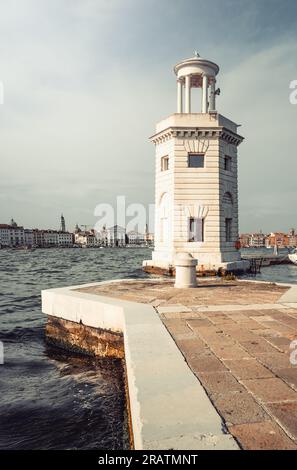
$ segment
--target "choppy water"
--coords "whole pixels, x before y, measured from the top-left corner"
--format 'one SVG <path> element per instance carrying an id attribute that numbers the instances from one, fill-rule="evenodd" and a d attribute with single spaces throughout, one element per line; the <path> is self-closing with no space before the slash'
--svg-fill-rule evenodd
<path id="1" fill-rule="evenodd" d="M 0 366 L 0 449 L 88 449 L 121 449 L 128 446 L 123 379 L 121 363 L 117 361 L 91 359 L 72 355 L 46 346 L 44 335 L 45 316 L 40 312 L 40 289 L 107 280 L 112 278 L 145 277 L 141 269 L 142 260 L 151 257 L 150 249 L 61 249 L 37 250 L 33 252 L 6 250 L 0 250 L 0 340 L 4 342 L 5 356 L 5 364 Z M 284 282 L 297 283 L 297 265 L 282 265 L 264 268 L 258 279 Z"/>
<path id="2" fill-rule="evenodd" d="M 261 273 L 252 279 L 255 279 L 268 281 L 275 282 L 281 282 L 294 284 L 297 283 L 297 265 L 291 264 L 286 264 L 282 265 L 279 265 L 264 267 L 261 268 Z M 268 250 L 266 249 L 259 249 L 255 250 L 250 249 L 246 250 L 242 250 L 243 254 L 247 253 L 251 254 L 255 254 L 255 256 L 268 255 L 273 255 L 273 249 Z M 289 252 L 285 249 L 279 251 L 280 254 L 286 254 Z M 249 277 L 248 275 L 244 277 Z"/>
<path id="3" fill-rule="evenodd" d="M 0 339 L 4 344 L 5 360 L 4 365 L 0 365 L 0 449 L 121 449 L 128 446 L 128 441 L 122 368 L 120 361 L 98 360 L 76 356 L 48 347 L 45 342 L 44 329 L 46 318 L 41 312 L 40 297 L 40 289 L 92 282 L 114 278 L 134 277 L 145 276 L 141 269 L 141 261 L 151 255 L 150 250 L 144 249 L 48 249 L 31 252 L 7 250 L 0 250 Z"/>
<path id="4" fill-rule="evenodd" d="M 282 282 L 286 283 L 297 284 L 297 265 L 289 264 L 291 265 L 282 265 L 265 267 L 261 268 L 261 273 L 252 279 L 261 280 L 275 282 Z"/>

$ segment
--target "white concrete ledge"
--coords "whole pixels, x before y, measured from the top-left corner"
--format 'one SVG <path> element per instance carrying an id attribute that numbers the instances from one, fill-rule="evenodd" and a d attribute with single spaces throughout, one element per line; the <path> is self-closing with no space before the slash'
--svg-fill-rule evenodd
<path id="1" fill-rule="evenodd" d="M 297 285 L 291 285 L 289 290 L 280 298 L 278 302 L 281 303 L 285 303 L 289 304 L 296 303 L 297 301 Z"/>
<path id="2" fill-rule="evenodd" d="M 152 306 L 74 291 L 75 288 L 89 287 L 88 285 L 46 290 L 42 291 L 42 311 L 46 314 L 92 327 L 99 328 L 114 332 L 123 332 L 128 385 L 133 435 L 135 449 L 186 449 L 190 450 L 209 449 L 238 449 L 238 445 L 232 436 L 223 432 L 223 423 L 199 382 L 187 365 L 181 353 Z"/>

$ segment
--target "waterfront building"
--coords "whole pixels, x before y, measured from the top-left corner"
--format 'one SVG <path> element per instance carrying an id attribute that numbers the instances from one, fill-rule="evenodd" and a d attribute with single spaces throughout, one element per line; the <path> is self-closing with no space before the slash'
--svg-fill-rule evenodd
<path id="1" fill-rule="evenodd" d="M 118 225 L 116 225 L 106 229 L 107 231 L 107 242 L 108 246 L 115 247 L 121 247 L 125 246 L 127 242 L 126 233 L 126 229 Z"/>
<path id="2" fill-rule="evenodd" d="M 296 230 L 292 228 L 292 230 L 291 228 L 288 234 L 289 246 L 292 247 L 296 247 L 297 245 L 297 235 L 295 231 Z"/>
<path id="3" fill-rule="evenodd" d="M 57 231 L 58 237 L 58 246 L 72 246 L 74 243 L 74 234 L 69 232 L 63 231 L 59 231 L 58 233 Z"/>
<path id="4" fill-rule="evenodd" d="M 146 245 L 153 246 L 154 244 L 154 234 L 152 233 L 147 233 L 145 236 L 145 241 Z"/>
<path id="5" fill-rule="evenodd" d="M 268 237 L 268 245 L 269 247 L 273 247 L 277 246 L 279 248 L 286 248 L 290 246 L 289 243 L 289 237 L 287 234 L 280 232 L 273 232 L 275 233 L 271 233 Z"/>
<path id="6" fill-rule="evenodd" d="M 36 245 L 35 241 L 35 237 L 34 230 L 32 229 L 24 229 L 24 244 L 29 247 L 35 246 Z"/>
<path id="7" fill-rule="evenodd" d="M 255 248 L 262 248 L 266 246 L 266 242 L 267 236 L 260 231 L 259 233 L 253 233 L 251 234 L 250 239 L 249 246 Z"/>
<path id="8" fill-rule="evenodd" d="M 76 223 L 74 231 L 74 233 L 78 233 L 82 230 L 81 229 L 77 223 Z"/>
<path id="9" fill-rule="evenodd" d="M 10 239 L 11 241 L 10 232 L 10 225 L 6 224 L 0 224 L 0 245 L 3 246 L 10 246 Z"/>
<path id="10" fill-rule="evenodd" d="M 142 234 L 136 231 L 137 230 L 132 230 L 127 233 L 128 241 L 129 244 L 132 245 L 143 245 L 145 242 L 145 238 L 144 234 Z"/>
<path id="11" fill-rule="evenodd" d="M 18 226 L 14 219 L 11 219 L 11 220 L 10 224 L 0 224 L 0 245 L 3 246 L 8 246 L 12 247 L 17 246 L 21 246 L 25 244 L 25 236 L 24 229 L 22 226 Z"/>
<path id="12" fill-rule="evenodd" d="M 108 232 L 106 227 L 105 224 L 99 232 L 97 232 L 97 237 L 98 241 L 101 246 L 108 246 Z"/>
<path id="13" fill-rule="evenodd" d="M 36 228 L 34 230 L 33 228 L 34 240 L 34 245 L 38 247 L 44 247 L 45 245 L 44 235 L 44 231 Z"/>
<path id="14" fill-rule="evenodd" d="M 53 230 L 44 230 L 34 229 L 32 230 L 28 230 L 28 236 L 33 243 L 27 242 L 26 241 L 26 245 L 32 246 L 30 245 L 36 246 L 41 248 L 44 247 L 71 247 L 74 243 L 74 234 L 68 232 L 64 232 Z M 25 234 L 26 237 L 26 231 Z"/>
<path id="15" fill-rule="evenodd" d="M 149 232 L 148 224 L 145 225 L 144 241 L 146 245 L 152 246 L 154 242 L 154 234 Z"/>
<path id="16" fill-rule="evenodd" d="M 241 234 L 239 238 L 240 242 L 241 249 L 242 248 L 248 248 L 250 245 L 251 234 L 247 234 L 249 233 L 245 234 Z"/>
<path id="17" fill-rule="evenodd" d="M 44 246 L 48 247 L 53 246 L 57 246 L 58 244 L 58 234 L 56 231 L 52 230 L 44 230 L 43 233 L 44 242 Z"/>
<path id="18" fill-rule="evenodd" d="M 97 243 L 94 231 L 84 231 L 80 230 L 77 232 L 75 232 L 74 236 L 74 240 L 75 244 L 80 245 L 84 247 L 94 247 L 98 244 Z"/>
<path id="19" fill-rule="evenodd" d="M 216 106 L 216 98 L 220 91 L 216 85 L 217 75 L 219 71 L 218 65 L 197 55 L 179 63 L 173 68 L 177 78 L 177 112 L 157 123 L 156 132 L 150 139 L 156 148 L 155 165 L 155 247 L 152 256 L 152 260 L 144 261 L 144 269 L 151 270 L 155 268 L 167 269 L 174 264 L 176 254 L 180 252 L 188 252 L 205 268 L 243 269 L 249 264 L 241 260 L 238 239 L 238 189 L 237 148 L 244 138 L 237 133 L 237 124 L 218 113 Z M 195 104 L 191 98 L 191 90 L 196 87 L 201 93 L 201 108 L 198 113 L 194 110 Z"/>

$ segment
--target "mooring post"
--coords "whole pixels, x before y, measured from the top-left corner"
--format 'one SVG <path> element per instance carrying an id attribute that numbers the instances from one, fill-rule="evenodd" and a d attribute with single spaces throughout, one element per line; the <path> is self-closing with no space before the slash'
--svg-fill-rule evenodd
<path id="1" fill-rule="evenodd" d="M 174 288 L 186 288 L 197 287 L 196 271 L 197 261 L 190 253 L 182 252 L 178 253 L 175 259 L 176 275 Z"/>

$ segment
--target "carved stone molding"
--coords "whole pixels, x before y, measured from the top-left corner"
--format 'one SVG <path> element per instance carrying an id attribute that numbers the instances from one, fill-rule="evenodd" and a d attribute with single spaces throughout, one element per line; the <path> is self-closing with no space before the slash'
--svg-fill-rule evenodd
<path id="1" fill-rule="evenodd" d="M 209 207 L 207 205 L 199 204 L 199 202 L 196 204 L 186 204 L 183 206 L 183 210 L 184 214 L 187 218 L 191 217 L 195 218 L 204 219 L 207 215 L 209 211 Z"/>
<path id="2" fill-rule="evenodd" d="M 205 153 L 207 150 L 209 146 L 209 139 L 203 139 L 197 138 L 199 139 L 185 139 L 183 144 L 184 148 L 187 153 Z"/>
<path id="3" fill-rule="evenodd" d="M 173 138 L 192 139 L 205 138 L 203 139 L 220 138 L 225 142 L 237 146 L 243 141 L 243 137 L 227 129 L 222 127 L 214 128 L 182 128 L 170 127 L 159 133 L 154 135 L 149 140 L 156 145 L 165 142 Z"/>

